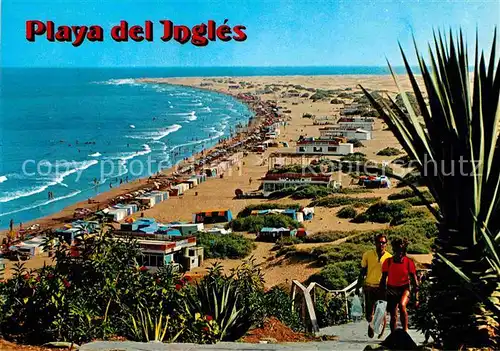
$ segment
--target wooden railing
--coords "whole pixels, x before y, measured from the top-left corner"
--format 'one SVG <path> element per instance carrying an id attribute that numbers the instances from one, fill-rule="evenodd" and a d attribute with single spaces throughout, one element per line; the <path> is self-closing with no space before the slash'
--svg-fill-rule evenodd
<path id="1" fill-rule="evenodd" d="M 309 327 L 310 331 L 314 333 L 319 332 L 319 327 L 315 312 L 316 290 L 314 289 L 320 289 L 330 294 L 342 297 L 344 300 L 346 317 L 349 317 L 349 302 L 348 298 L 355 290 L 357 280 L 352 283 L 342 290 L 330 290 L 315 282 L 311 283 L 307 288 L 298 281 L 293 279 L 291 291 L 292 303 L 292 311 L 295 307 L 295 301 L 297 296 L 297 292 L 302 293 L 303 297 L 301 308 L 301 315 L 304 321 L 304 324 Z"/>

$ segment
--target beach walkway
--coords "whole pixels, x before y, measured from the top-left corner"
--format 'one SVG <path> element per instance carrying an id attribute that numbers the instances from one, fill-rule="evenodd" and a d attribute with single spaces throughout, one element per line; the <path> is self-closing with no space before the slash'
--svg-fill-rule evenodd
<path id="1" fill-rule="evenodd" d="M 372 338 L 367 337 L 367 324 L 364 320 L 360 322 L 350 323 L 321 329 L 318 335 L 333 335 L 338 337 L 338 340 L 333 341 L 313 342 L 279 343 L 281 344 L 262 344 L 231 342 L 223 342 L 211 345 L 185 344 L 179 343 L 165 344 L 152 342 L 148 343 L 128 342 L 93 342 L 82 346 L 79 351 L 109 351 L 113 350 L 128 351 L 184 351 L 207 350 L 219 351 L 230 350 L 270 350 L 277 351 L 300 350 L 304 351 L 333 350 L 363 350 L 368 345 L 376 346 L 390 334 L 387 329 L 382 339 Z M 408 332 L 417 345 L 422 344 L 425 340 L 424 335 L 411 328 Z"/>

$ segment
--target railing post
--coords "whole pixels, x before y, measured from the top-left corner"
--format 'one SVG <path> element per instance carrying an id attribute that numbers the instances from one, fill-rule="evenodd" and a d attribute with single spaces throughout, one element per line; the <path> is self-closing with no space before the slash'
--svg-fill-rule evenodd
<path id="1" fill-rule="evenodd" d="M 348 292 L 344 291 L 345 304 L 346 310 L 346 318 L 348 321 L 349 317 L 349 306 L 347 297 L 347 293 Z"/>

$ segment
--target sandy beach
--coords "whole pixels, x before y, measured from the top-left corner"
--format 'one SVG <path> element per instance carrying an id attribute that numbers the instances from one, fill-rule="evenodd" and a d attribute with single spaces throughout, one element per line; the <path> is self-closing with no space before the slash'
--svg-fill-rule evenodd
<path id="1" fill-rule="evenodd" d="M 191 78 L 141 79 L 141 81 L 158 84 L 173 84 L 205 89 L 233 95 L 248 93 L 257 95 L 264 101 L 276 101 L 288 117 L 287 126 L 283 127 L 277 141 L 288 143 L 289 147 L 270 148 L 260 155 L 252 152 L 243 158 L 241 165 L 225 173 L 223 178 L 212 178 L 179 197 L 172 197 L 168 200 L 144 211 L 144 216 L 156 218 L 159 222 L 182 221 L 191 221 L 193 212 L 212 209 L 229 208 L 235 215 L 249 204 L 260 203 L 268 201 L 264 199 L 234 199 L 236 189 L 247 191 L 257 190 L 260 184 L 259 179 L 268 171 L 267 158 L 270 153 L 278 151 L 295 151 L 295 143 L 300 135 L 319 137 L 319 126 L 313 124 L 311 119 L 302 117 L 306 112 L 318 116 L 338 117 L 343 105 L 330 103 L 330 99 L 313 102 L 309 97 L 289 96 L 288 92 L 296 85 L 314 89 L 346 89 L 350 93 L 360 91 L 359 84 L 373 91 L 385 92 L 393 97 L 397 94 L 397 89 L 391 76 L 368 76 L 315 76 Z M 55 228 L 71 221 L 75 208 L 103 209 L 110 200 L 148 185 L 148 179 L 140 179 L 122 185 L 93 198 L 93 203 L 81 202 L 68 207 L 56 214 L 24 224 L 25 228 L 37 222 L 44 228 Z M 326 230 L 362 230 L 383 228 L 388 225 L 371 223 L 355 224 L 335 216 L 336 209 L 317 208 L 314 219 L 305 223 L 308 234 Z M 377 119 L 371 140 L 363 141 L 364 147 L 354 150 L 365 153 L 368 159 L 379 162 L 390 161 L 397 157 L 377 156 L 377 152 L 386 147 L 400 147 L 396 139 L 381 120 Z M 271 285 L 283 282 L 288 278 L 299 279 L 306 278 L 318 269 L 280 263 L 265 271 L 265 279 Z M 254 255 L 261 264 L 268 259 L 270 247 L 259 245 Z M 400 190 L 395 188 L 377 189 L 372 193 L 358 195 L 362 196 L 375 196 L 385 198 L 390 194 Z M 309 204 L 311 200 L 299 200 L 282 199 L 277 202 Z M 345 174 L 338 174 L 343 186 L 347 187 L 351 178 Z M 29 266 L 37 266 L 38 261 L 42 262 L 44 258 L 36 258 L 29 261 Z M 265 86 L 275 86 L 273 93 L 263 93 Z M 404 90 L 410 88 L 408 81 L 402 80 L 400 83 Z M 246 82 L 237 89 L 229 89 L 236 82 Z M 226 268 L 230 268 L 241 262 L 226 262 Z M 5 230 L 0 235 L 6 235 Z M 211 263 L 207 261 L 204 267 Z M 167 169 L 166 173 L 173 172 Z"/>

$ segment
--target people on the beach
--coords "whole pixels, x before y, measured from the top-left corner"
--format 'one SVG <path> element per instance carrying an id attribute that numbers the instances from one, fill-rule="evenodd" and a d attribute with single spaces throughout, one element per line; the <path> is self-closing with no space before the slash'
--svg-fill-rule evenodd
<path id="1" fill-rule="evenodd" d="M 13 229 L 14 223 L 13 219 L 10 219 L 9 225 L 9 229 L 12 233 Z"/>
<path id="2" fill-rule="evenodd" d="M 384 300 L 383 292 L 380 287 L 380 283 L 382 276 L 382 266 L 385 261 L 393 255 L 386 251 L 387 241 L 386 235 L 378 234 L 375 238 L 375 249 L 370 250 L 365 252 L 362 257 L 361 268 L 355 292 L 358 296 L 362 286 L 365 300 L 365 316 L 368 323 L 368 336 L 372 338 L 374 335 L 374 331 L 371 324 L 373 318 L 375 303 L 378 300 Z"/>
<path id="3" fill-rule="evenodd" d="M 410 294 L 413 292 L 417 301 L 418 297 L 418 282 L 415 265 L 412 259 L 408 258 L 406 254 L 408 243 L 407 239 L 396 238 L 392 241 L 391 245 L 393 249 L 394 256 L 385 260 L 382 266 L 382 277 L 380 281 L 380 289 L 386 292 L 387 304 L 387 309 L 391 315 L 390 326 L 391 332 L 396 331 L 398 308 L 399 306 L 401 324 L 404 331 L 408 331 L 408 314 L 406 306 L 410 299 Z"/>

